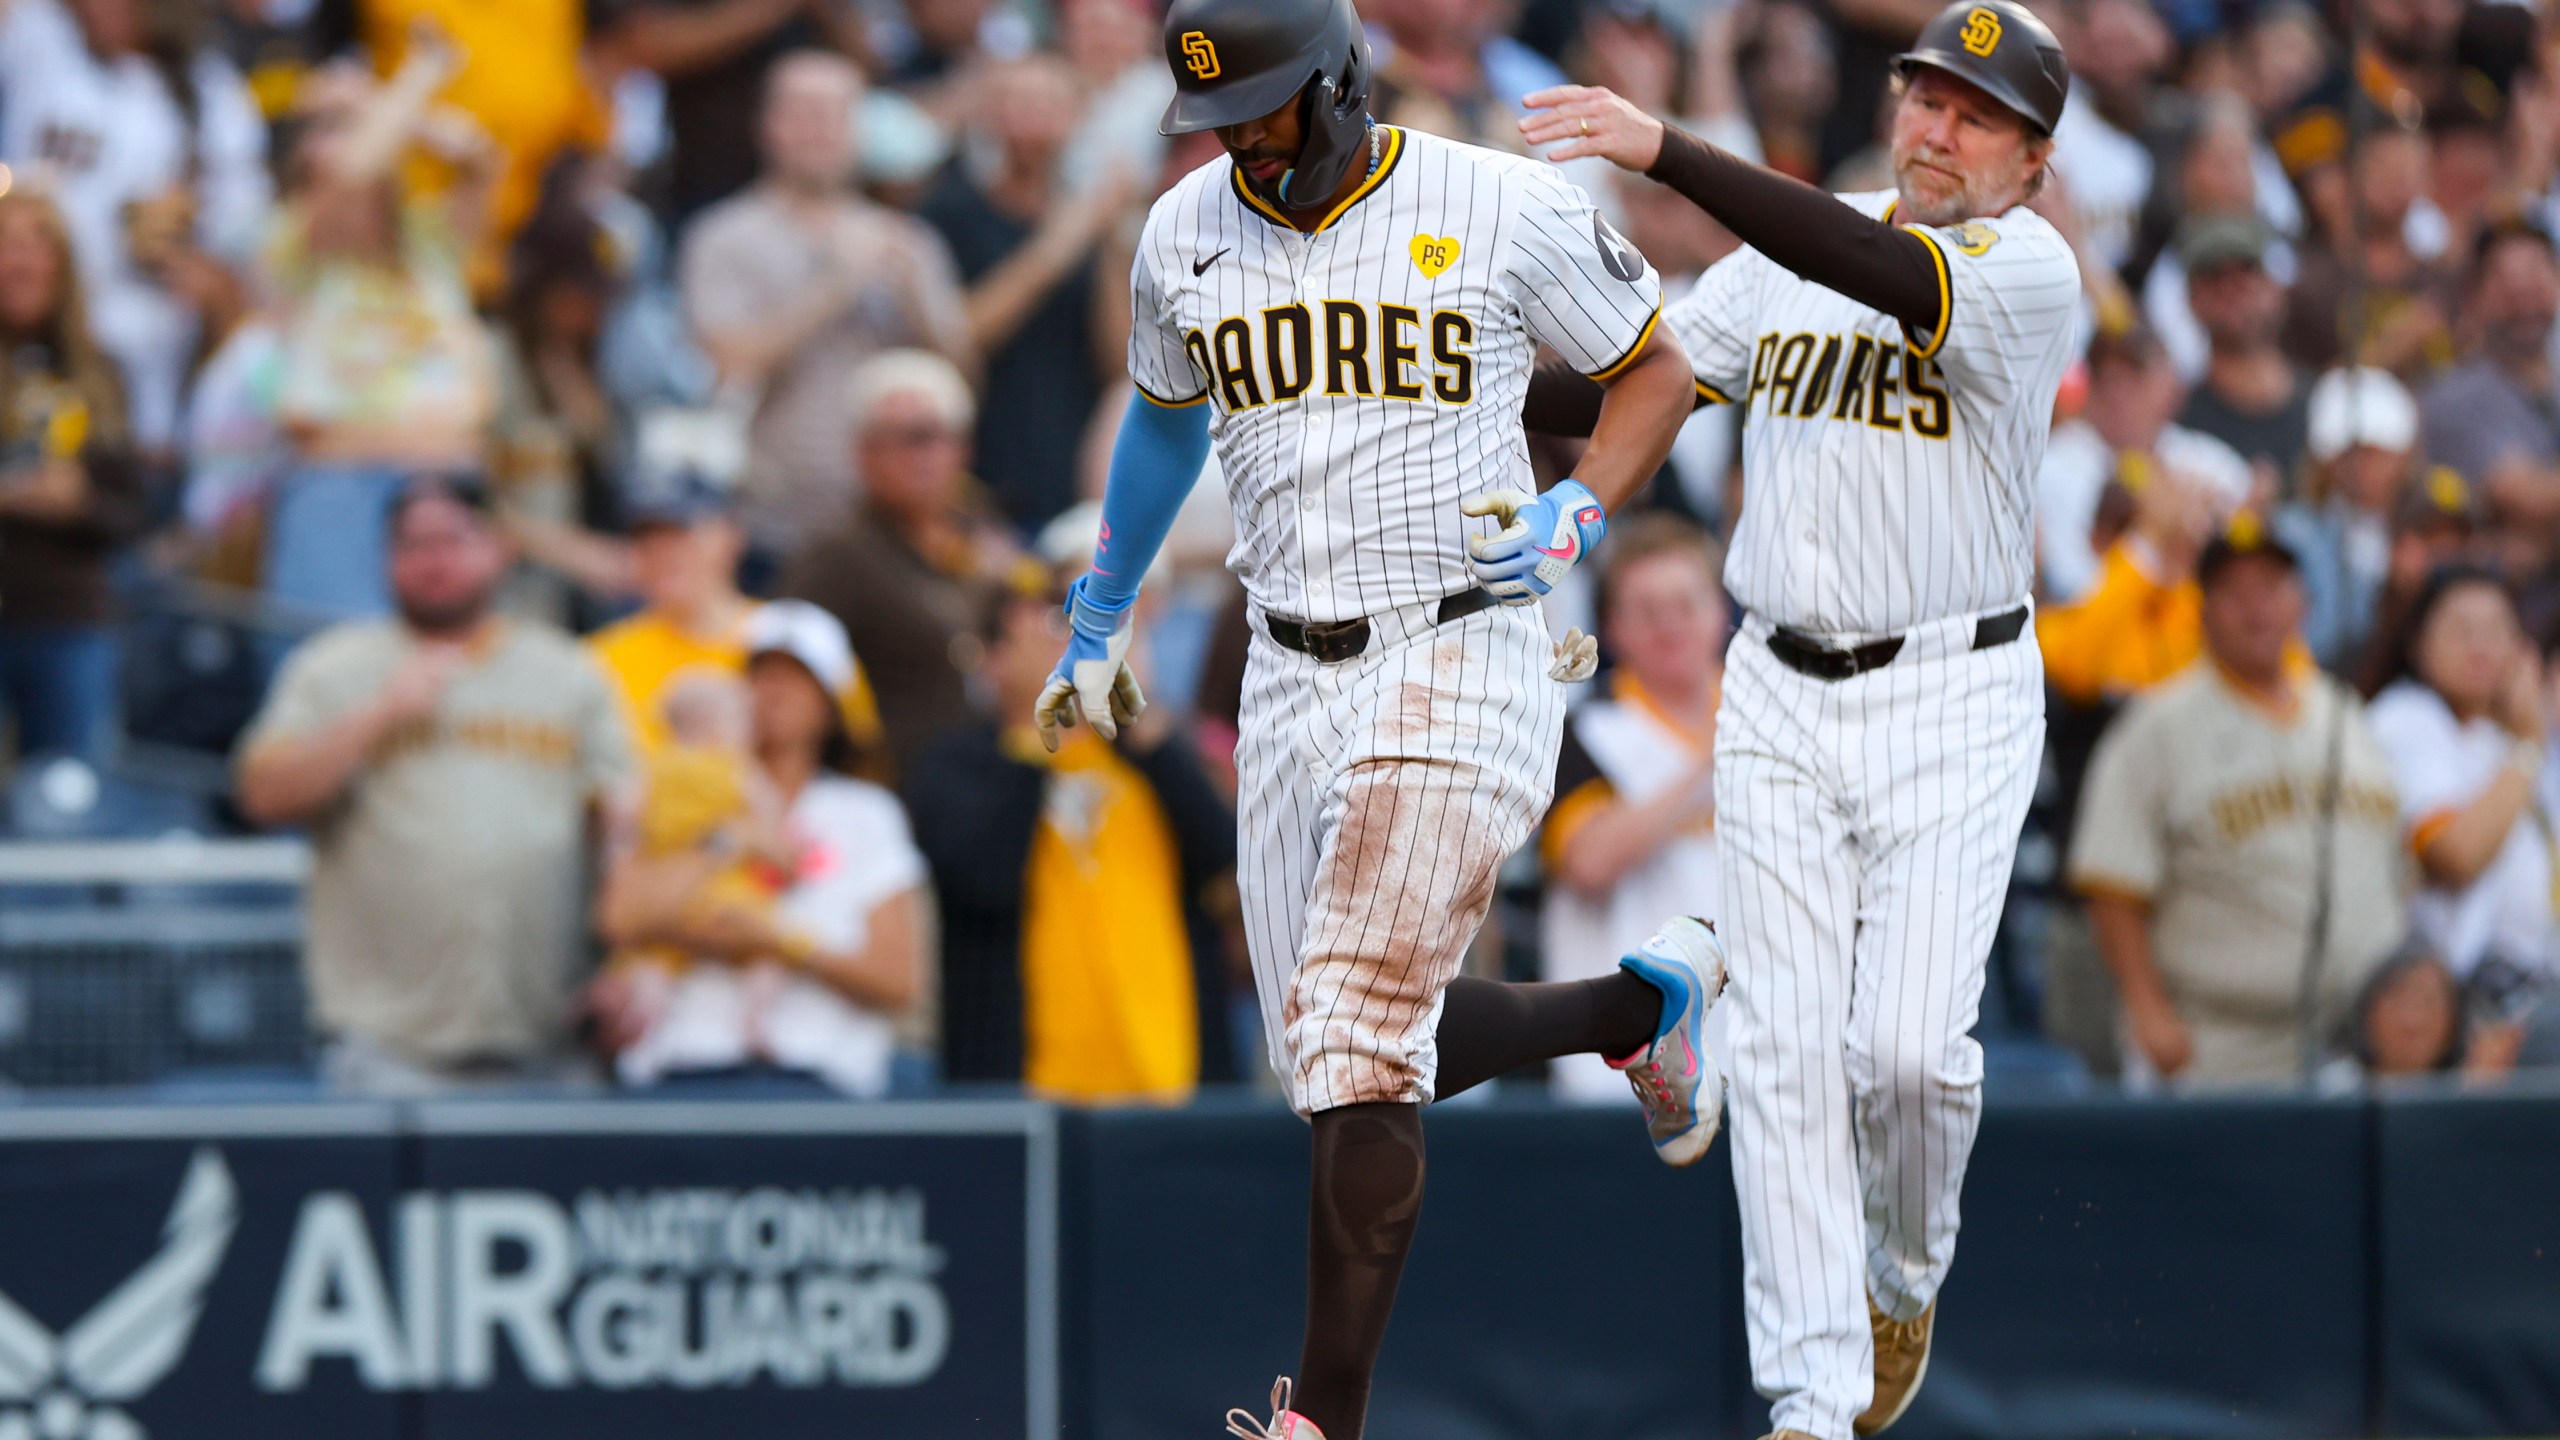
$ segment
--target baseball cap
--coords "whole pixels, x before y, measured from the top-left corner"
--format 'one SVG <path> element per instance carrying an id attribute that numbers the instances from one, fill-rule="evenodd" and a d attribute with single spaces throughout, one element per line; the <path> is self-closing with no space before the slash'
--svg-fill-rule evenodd
<path id="1" fill-rule="evenodd" d="M 634 492 L 626 502 L 626 524 L 633 531 L 654 527 L 686 528 L 708 518 L 726 515 L 734 508 L 734 497 L 726 488 L 695 472 L 676 472 Z"/>
<path id="2" fill-rule="evenodd" d="M 2299 573 L 2300 557 L 2253 511 L 2243 510 L 2235 513 L 2221 531 L 2208 541 L 2199 556 L 2196 573 L 2199 585 L 2210 586 L 2235 560 L 2255 556 L 2263 556 L 2277 560 L 2289 570 Z"/>
<path id="3" fill-rule="evenodd" d="M 841 695 L 851 689 L 855 675 L 855 656 L 842 626 L 830 613 L 810 602 L 795 600 L 775 600 L 758 607 L 745 626 L 745 648 L 750 658 L 767 654 L 783 654 L 797 661 L 813 675 L 830 694 Z"/>
<path id="4" fill-rule="evenodd" d="M 2410 449 L 2418 438 L 2419 416 L 2415 401 L 2405 386 L 2387 371 L 2366 367 L 2330 371 L 2315 382 L 2308 403 L 2307 442 L 2311 454 L 2320 461 L 2330 461 L 2358 444 L 2394 451 Z"/>
<path id="5" fill-rule="evenodd" d="M 2434 466 L 2425 471 L 2402 495 L 2392 517 L 2392 529 L 2399 534 L 2425 534 L 2451 530 L 2467 534 L 2477 528 L 2479 517 L 2472 489 L 2459 472 L 2448 466 Z"/>
<path id="6" fill-rule="evenodd" d="M 2250 215 L 2214 214 L 2190 217 L 2178 227 L 2174 245 L 2181 265 L 2190 276 L 2237 264 L 2263 267 L 2270 239 L 2265 223 Z"/>
<path id="7" fill-rule="evenodd" d="M 386 513 L 386 524 L 395 531 L 412 506 L 431 497 L 450 499 L 486 521 L 495 514 L 494 498 L 486 480 L 476 472 L 430 470 L 412 474 L 401 481 L 393 494 Z"/>

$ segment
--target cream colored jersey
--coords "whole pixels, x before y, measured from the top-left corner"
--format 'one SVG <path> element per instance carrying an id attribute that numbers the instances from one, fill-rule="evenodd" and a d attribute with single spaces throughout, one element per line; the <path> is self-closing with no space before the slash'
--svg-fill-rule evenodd
<path id="1" fill-rule="evenodd" d="M 1462 496 L 1501 485 L 1534 489 L 1519 407 L 1541 342 L 1582 371 L 1606 379 L 1634 358 L 1660 314 L 1659 276 L 1552 165 L 1382 125 L 1379 162 L 1368 181 L 1309 235 L 1272 214 L 1224 156 L 1188 174 L 1151 209 L 1134 264 L 1130 375 L 1159 404 L 1211 404 L 1211 428 L 1237 523 L 1229 565 L 1263 610 L 1310 621 L 1335 621 L 1437 599 L 1471 587 L 1464 539 L 1499 527 L 1459 515 Z"/>
<path id="2" fill-rule="evenodd" d="M 2140 698 L 2116 723 L 2096 750 L 2070 851 L 2069 878 L 2078 889 L 2141 901 L 2150 908 L 2153 957 L 2197 1045 L 2190 1078 L 2199 1084 L 2288 1084 L 2299 1075 L 2297 1008 L 2318 883 L 2320 827 L 2332 724 L 2344 723 L 2321 994 L 2323 1036 L 2400 939 L 2403 879 L 2392 768 L 2353 694 L 2326 676 L 2311 677 L 2294 715 L 2280 719 L 2234 689 L 2208 658 Z"/>
<path id="3" fill-rule="evenodd" d="M 1928 242 L 1939 269 L 1943 318 L 1935 333 L 1910 335 L 1894 317 L 1799 276 L 1748 247 L 1720 261 L 1665 317 L 1688 351 L 1703 395 L 1744 406 L 1744 506 L 1730 549 L 1726 583 L 1742 606 L 1780 626 L 1822 636 L 1877 636 L 1903 632 L 1936 619 L 2003 609 L 2027 598 L 2035 575 L 2031 503 L 2058 385 L 2069 360 L 2081 283 L 2068 243 L 2041 217 L 2023 207 L 1949 227 L 1904 227 Z M 1840 196 L 1849 207 L 1890 221 L 1896 197 L 1880 192 Z"/>

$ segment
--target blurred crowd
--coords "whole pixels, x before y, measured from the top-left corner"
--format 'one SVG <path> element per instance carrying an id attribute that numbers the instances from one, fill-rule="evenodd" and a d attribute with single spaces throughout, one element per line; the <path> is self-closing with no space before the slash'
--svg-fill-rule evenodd
<path id="1" fill-rule="evenodd" d="M 1144 599 L 1140 667 L 1157 706 L 1119 738 L 1041 750 L 1027 717 L 1065 636 L 1058 600 L 1090 551 L 1123 376 L 1129 254 L 1148 202 L 1218 147 L 1154 129 L 1170 90 L 1152 0 L 0 0 L 0 706 L 16 767 L 89 766 L 109 791 L 180 752 L 219 757 L 222 822 L 311 835 L 306 977 L 330 1086 L 387 1095 L 531 1081 L 693 1093 L 891 1093 L 984 1082 L 1094 1103 L 1171 1101 L 1260 1071 L 1234 892 L 1233 754 L 1245 639 L 1221 482 L 1205 476 Z M 2451 1071 L 2477 1083 L 2560 1058 L 2560 668 L 2560 75 L 2541 13 L 2495 0 L 2042 0 L 2075 70 L 2042 209 L 2080 253 L 2083 342 L 2035 485 L 2051 753 L 1982 1019 L 1996 1059 L 2172 1091 Z M 1713 717 L 1732 616 L 1717 544 L 1743 505 L 1736 417 L 1710 406 L 1550 620 L 1599 632 L 1608 667 L 1575 705 L 1550 812 L 1470 963 L 1516 979 L 1597 974 L 1670 912 L 1714 913 Z M 1886 68 L 1937 0 L 1369 0 L 1381 119 L 1517 151 L 1521 96 L 1565 78 L 1603 84 L 1725 147 L 1837 190 L 1879 185 Z M 1680 292 L 1736 242 L 1667 189 L 1586 161 L 1567 166 Z M 1560 1094 L 1627 1097 L 1598 1066 L 1546 1077 Z M 1535 441 L 1543 472 L 1570 470 L 1565 442 Z"/>

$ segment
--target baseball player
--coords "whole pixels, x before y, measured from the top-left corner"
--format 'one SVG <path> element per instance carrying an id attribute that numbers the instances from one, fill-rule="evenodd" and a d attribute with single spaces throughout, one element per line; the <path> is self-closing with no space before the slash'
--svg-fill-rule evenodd
<path id="1" fill-rule="evenodd" d="M 1926 1368 L 1935 1299 L 1952 1257 L 1960 1182 L 1978 1123 L 1981 1059 L 1969 1032 L 2043 740 L 2040 658 L 2025 633 L 2033 563 L 2030 498 L 2079 304 L 2078 269 L 2064 239 L 2023 204 L 2038 189 L 2067 90 L 2065 62 L 2051 31 L 2012 0 L 1963 0 L 1934 17 L 1899 61 L 1890 144 L 1896 191 L 1832 197 L 1671 130 L 1608 91 L 1566 86 L 1531 96 L 1524 134 L 1566 157 L 1598 154 L 1674 186 L 1745 241 L 1666 317 L 1691 357 L 1701 398 L 1745 407 L 1744 496 L 1725 577 L 1749 616 L 1728 660 L 1715 759 L 1723 940 L 1730 950 L 1734 1154 L 1754 1377 L 1780 1436 L 1835 1440 L 1881 1431 L 1908 1406 Z M 1570 400 L 1577 380 L 1541 383 Z"/>
<path id="2" fill-rule="evenodd" d="M 1173 0 L 1163 37 L 1177 87 L 1163 129 L 1216 131 L 1228 154 L 1183 178 L 1152 207 L 1133 266 L 1132 399 L 1115 444 L 1093 570 L 1070 593 L 1071 642 L 1035 715 L 1045 735 L 1080 720 L 1108 737 L 1144 704 L 1126 661 L 1129 603 L 1214 439 L 1237 522 L 1230 564 L 1247 589 L 1253 629 L 1239 730 L 1239 882 L 1273 1064 L 1313 1134 L 1308 1304 L 1298 1386 L 1276 1385 L 1270 1422 L 1230 1412 L 1236 1434 L 1355 1440 L 1423 1189 L 1422 1105 L 1538 1059 L 1592 1050 L 1613 1058 L 1646 1099 L 1653 1143 L 1674 1164 L 1696 1159 L 1716 1133 L 1721 1086 L 1696 1029 L 1721 980 L 1721 960 L 1704 925 L 1677 920 L 1606 977 L 1514 987 L 1457 978 L 1463 953 L 1487 913 L 1498 864 L 1526 838 L 1548 801 L 1564 709 L 1561 679 L 1589 674 L 1591 640 L 1550 641 L 1536 602 L 1603 537 L 1609 513 L 1658 467 L 1693 400 L 1687 359 L 1659 325 L 1659 277 L 1552 166 L 1374 123 L 1367 110 L 1371 56 L 1351 0 Z M 1578 475 L 1534 496 L 1520 407 L 1540 343 L 1605 389 Z"/>

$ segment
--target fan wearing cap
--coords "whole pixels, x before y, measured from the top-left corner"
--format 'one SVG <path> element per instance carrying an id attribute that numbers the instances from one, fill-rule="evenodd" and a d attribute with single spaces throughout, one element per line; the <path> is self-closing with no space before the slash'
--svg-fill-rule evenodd
<path id="1" fill-rule="evenodd" d="M 2523 528 L 2541 528 L 2560 519 L 2560 428 L 2552 424 L 2550 409 L 2555 383 L 2550 351 L 2555 319 L 2560 319 L 2560 261 L 2551 238 L 2540 230 L 2517 223 L 2484 232 L 2475 248 L 2464 311 L 2466 333 L 2477 338 L 2465 360 L 2426 390 L 2421 403 L 2422 431 L 2428 460 L 2453 467 L 2482 494 L 2492 513 Z"/>
<path id="2" fill-rule="evenodd" d="M 2333 670 L 2343 669 L 2372 635 L 2376 609 L 2391 570 L 2393 516 L 2416 471 L 2419 428 L 2416 402 L 2395 377 L 2377 368 L 2332 371 L 2313 386 L 2308 414 L 2307 445 L 2310 462 L 2302 498 L 2277 510 L 2270 527 L 2299 558 L 2309 605 L 2303 636 L 2320 663 Z"/>
<path id="3" fill-rule="evenodd" d="M 920 992 L 923 864 L 894 795 L 848 774 L 856 757 L 835 698 L 852 679 L 852 652 L 835 620 L 805 602 L 778 601 L 759 609 L 744 627 L 745 683 L 720 670 L 691 672 L 669 690 L 680 739 L 658 755 L 635 835 L 619 836 L 597 904 L 597 926 L 617 947 L 617 958 L 590 992 L 600 1031 L 623 1083 L 695 1090 L 826 1091 L 875 1096 L 887 1089 L 899 1018 Z"/>
<path id="4" fill-rule="evenodd" d="M 2119 998 L 2128 1080 L 2187 1088 L 2293 1084 L 2320 1062 L 2368 977 L 2387 959 L 2405 928 L 2392 772 L 2353 691 L 2306 663 L 2298 630 L 2307 607 L 2298 554 L 2246 512 L 2206 545 L 2198 562 L 2203 660 L 2135 700 L 2097 746 L 2067 865 Z M 2312 1014 L 2302 1014 L 2307 967 Z"/>
<path id="5" fill-rule="evenodd" d="M 703 666 L 738 673 L 747 659 L 742 640 L 761 606 L 740 590 L 735 578 L 748 541 L 736 517 L 735 493 L 692 468 L 680 468 L 654 479 L 629 507 L 630 569 L 643 609 L 588 636 L 587 644 L 614 683 L 638 753 L 652 756 L 668 737 L 660 697 L 676 676 Z M 878 713 L 867 678 L 857 663 L 849 686 L 839 697 L 852 732 L 865 742 L 878 734 Z"/>

